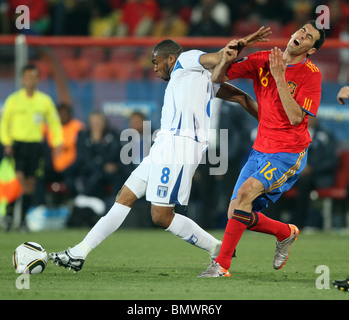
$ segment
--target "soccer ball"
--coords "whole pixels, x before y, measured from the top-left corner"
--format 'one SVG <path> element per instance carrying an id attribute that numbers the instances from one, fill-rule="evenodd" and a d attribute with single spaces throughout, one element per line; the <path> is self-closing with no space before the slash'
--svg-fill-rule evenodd
<path id="1" fill-rule="evenodd" d="M 42 273 L 47 265 L 48 257 L 46 250 L 39 244 L 34 242 L 27 242 L 18 246 L 13 254 L 12 261 L 16 271 L 16 273 L 26 273 L 35 274 Z"/>

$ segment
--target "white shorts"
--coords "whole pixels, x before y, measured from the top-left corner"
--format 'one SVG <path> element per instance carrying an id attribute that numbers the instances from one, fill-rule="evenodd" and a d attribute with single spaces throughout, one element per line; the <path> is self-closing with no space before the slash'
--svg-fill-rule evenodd
<path id="1" fill-rule="evenodd" d="M 187 205 L 189 200 L 193 176 L 201 160 L 203 152 L 203 145 L 190 138 L 180 136 L 168 135 L 159 135 L 150 150 L 149 154 L 131 174 L 146 182 L 146 188 L 145 193 L 147 201 L 162 204 L 174 204 Z M 128 185 L 128 180 L 125 184 L 132 190 L 132 185 Z"/>

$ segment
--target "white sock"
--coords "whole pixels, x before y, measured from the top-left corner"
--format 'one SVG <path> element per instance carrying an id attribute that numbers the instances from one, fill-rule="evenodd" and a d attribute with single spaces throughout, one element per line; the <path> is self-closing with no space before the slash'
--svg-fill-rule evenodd
<path id="1" fill-rule="evenodd" d="M 114 203 L 114 204 L 105 216 L 100 219 L 89 232 L 86 236 L 83 241 L 70 250 L 71 254 L 75 256 L 81 256 L 85 259 L 89 253 L 93 249 L 98 246 L 101 242 L 111 234 L 117 230 L 123 222 L 130 211 L 132 209 L 119 203 Z"/>
<path id="2" fill-rule="evenodd" d="M 170 225 L 166 230 L 179 237 L 183 240 L 191 244 L 203 249 L 207 251 L 212 255 L 216 249 L 216 248 L 221 242 L 204 230 L 192 220 L 189 218 L 180 214 L 175 213 L 175 215 Z"/>

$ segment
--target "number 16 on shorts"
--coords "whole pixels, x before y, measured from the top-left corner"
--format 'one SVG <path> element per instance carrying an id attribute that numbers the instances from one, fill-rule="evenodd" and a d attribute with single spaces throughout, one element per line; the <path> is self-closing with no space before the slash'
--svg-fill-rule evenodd
<path id="1" fill-rule="evenodd" d="M 273 177 L 273 172 L 278 169 L 276 167 L 272 168 L 270 168 L 268 167 L 272 164 L 268 161 L 268 163 L 260 172 L 260 173 L 264 173 L 264 177 L 268 180 L 271 180 Z"/>

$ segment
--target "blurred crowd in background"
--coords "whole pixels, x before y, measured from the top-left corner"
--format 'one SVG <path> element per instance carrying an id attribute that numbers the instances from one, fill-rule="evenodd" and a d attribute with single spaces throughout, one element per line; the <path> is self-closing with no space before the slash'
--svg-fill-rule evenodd
<path id="1" fill-rule="evenodd" d="M 261 25 L 267 25 L 273 28 L 273 37 L 288 36 L 309 20 L 315 18 L 315 10 L 318 5 L 325 5 L 329 7 L 331 14 L 331 28 L 326 31 L 328 37 L 339 38 L 344 31 L 348 31 L 349 25 L 349 0 L 243 0 L 179 0 L 175 1 L 167 0 L 26 0 L 0 0 L 0 12 L 1 16 L 0 33 L 5 34 L 17 33 L 15 26 L 16 8 L 20 5 L 27 5 L 30 10 L 31 29 L 30 33 L 40 35 L 87 35 L 95 37 L 128 36 L 217 36 L 246 35 Z"/>

